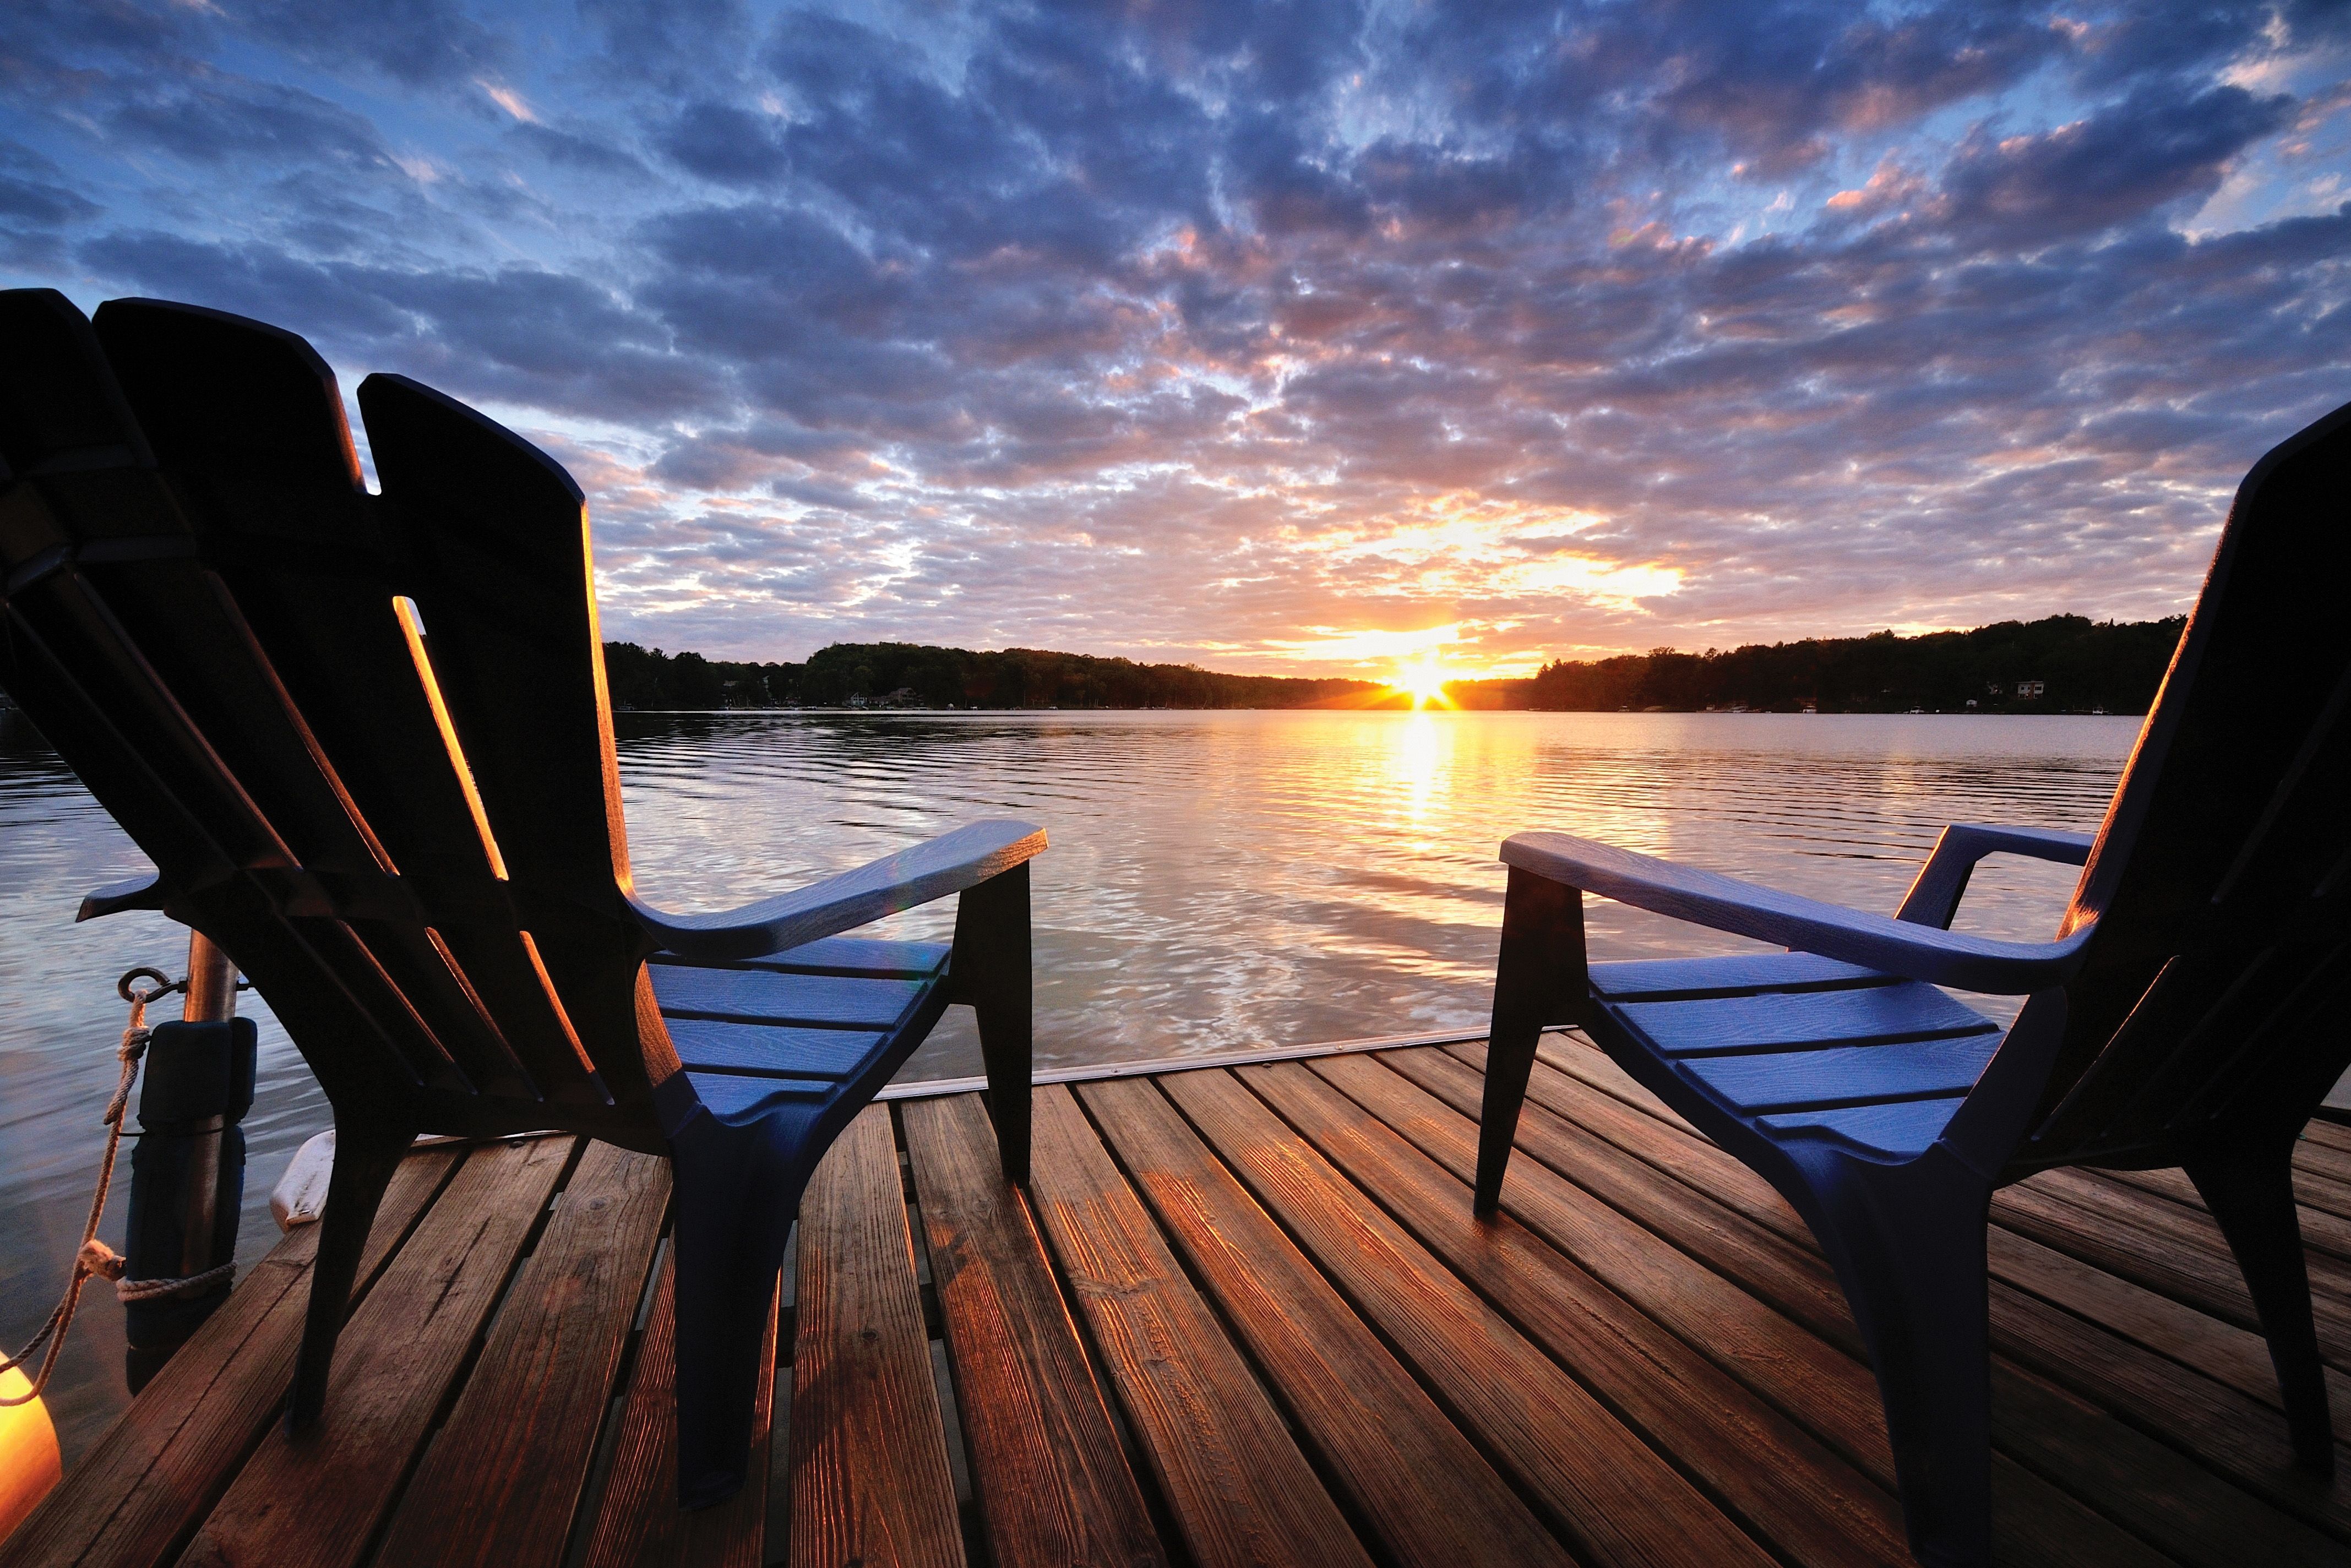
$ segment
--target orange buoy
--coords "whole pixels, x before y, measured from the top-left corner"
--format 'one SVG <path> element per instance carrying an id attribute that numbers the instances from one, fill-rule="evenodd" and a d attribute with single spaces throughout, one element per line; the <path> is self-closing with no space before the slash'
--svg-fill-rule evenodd
<path id="1" fill-rule="evenodd" d="M 43 1499 L 61 1477 L 61 1456 L 55 1428 L 40 1399 L 32 1398 L 20 1405 L 0 1405 L 0 1540 L 5 1540 Z M 12 1368 L 0 1375 L 0 1398 L 21 1399 L 32 1387 L 21 1370 Z"/>

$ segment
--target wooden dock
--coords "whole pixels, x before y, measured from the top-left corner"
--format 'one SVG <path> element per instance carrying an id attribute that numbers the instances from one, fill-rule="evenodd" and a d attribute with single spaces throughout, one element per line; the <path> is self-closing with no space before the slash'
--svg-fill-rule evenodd
<path id="1" fill-rule="evenodd" d="M 761 1407 L 762 1488 L 701 1514 L 673 1507 L 665 1163 L 566 1137 L 419 1147 L 384 1205 L 320 1430 L 296 1443 L 275 1419 L 290 1371 L 315 1230 L 290 1234 L 4 1549 L 0 1565 L 720 1564 L 885 1565 L 1657 1563 L 1852 1565 L 1907 1562 L 1875 1387 L 1841 1297 L 1803 1228 L 1775 1196 L 1572 1036 L 1552 1037 L 1538 1067 L 1499 1223 L 1473 1223 L 1468 1205 L 1482 1054 L 1475 1045 L 1360 1052 L 1039 1088 L 1033 1185 L 1025 1201 L 999 1183 L 988 1123 L 970 1093 L 876 1105 L 838 1144 L 810 1190 L 780 1292 L 773 1402 Z M 2323 1484 L 2291 1468 L 2264 1346 L 2219 1234 L 2179 1175 L 2053 1173 L 2001 1195 L 1991 1236 L 1998 1531 L 2004 1562 L 2048 1564 L 2344 1564 L 2351 1556 L 2351 1464 Z M 2351 1130 L 2315 1123 L 2303 1144 L 2298 1186 L 2338 1433 L 2351 1426 Z"/>

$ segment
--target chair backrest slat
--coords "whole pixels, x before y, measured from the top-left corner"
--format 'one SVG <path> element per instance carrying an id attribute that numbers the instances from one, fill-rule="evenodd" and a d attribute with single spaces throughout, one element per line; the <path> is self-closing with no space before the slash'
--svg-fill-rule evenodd
<path id="1" fill-rule="evenodd" d="M 2351 578 L 2351 407 L 2321 420 L 2262 457 L 2241 485 L 2201 594 L 2080 882 L 2064 929 L 2096 919 L 2082 970 L 2069 987 L 2069 1027 L 2036 1128 L 2017 1157 L 2020 1168 L 2080 1159 L 2151 1157 L 2264 1116 L 2298 1125 L 2351 1061 L 2351 1037 L 2337 1011 L 2346 979 L 2343 915 L 2328 887 L 2351 841 L 2351 644 L 2340 632 L 2342 588 Z"/>
<path id="2" fill-rule="evenodd" d="M 168 469 L 188 475 L 220 537 L 235 542 L 221 569 L 299 698 L 423 910 L 423 926 L 371 925 L 362 933 L 379 959 L 449 1038 L 464 1040 L 466 1067 L 486 1092 L 581 1105 L 609 1099 L 528 945 L 511 920 L 483 926 L 458 915 L 467 894 L 505 881 L 506 865 L 474 789 L 470 767 L 440 701 L 422 640 L 400 608 L 395 591 L 416 588 L 422 570 L 375 499 L 363 494 L 332 374 L 300 339 L 234 318 L 177 307 L 137 303 L 102 308 L 98 325 L 112 356 L 130 366 L 133 406 L 154 414 L 156 447 Z M 256 447 L 241 450 L 233 431 L 254 428 L 271 433 Z M 229 434 L 211 413 L 225 405 L 240 413 Z M 288 432 L 308 432 L 304 451 L 294 452 Z M 183 454 L 178 444 L 199 434 L 207 445 Z"/>
<path id="3" fill-rule="evenodd" d="M 584 499 L 567 474 L 538 450 L 466 406 L 401 376 L 373 375 L 359 390 L 392 525 L 418 564 L 415 591 L 433 672 L 496 840 L 517 886 L 533 890 L 527 922 L 550 995 L 559 998 L 579 1045 L 608 1090 L 624 1102 L 647 1093 L 646 1059 L 665 1070 L 667 1041 L 656 1020 L 636 1019 L 637 962 L 648 948 L 624 901 L 630 870 L 596 612 Z"/>
<path id="4" fill-rule="evenodd" d="M 331 372 L 301 339 L 233 316 L 148 301 L 114 301 L 91 327 L 60 296 L 0 295 L 0 446 L 17 482 L 0 493 L 0 570 L 11 586 L 0 621 L 0 674 L 157 863 L 172 909 L 223 941 L 299 1039 L 338 1104 L 373 1100 L 417 1124 L 488 1131 L 545 1124 L 542 1103 L 568 1105 L 573 1124 L 643 1147 L 655 1143 L 634 993 L 646 942 L 629 914 L 608 719 L 589 714 L 585 753 L 544 711 L 551 696 L 578 725 L 580 689 L 601 704 L 601 676 L 580 496 L 552 465 L 477 415 L 459 434 L 510 470 L 464 507 L 435 492 L 437 455 L 383 443 L 405 495 L 389 500 L 366 494 Z M 531 553 L 545 529 L 549 470 L 568 512 L 569 541 Z M 537 496 L 516 494 L 512 448 L 535 459 Z M 73 415 L 43 423 L 16 416 L 47 392 Z M 671 1061 L 656 1018 L 654 1057 Z M 392 423 L 409 413 L 392 388 Z"/>

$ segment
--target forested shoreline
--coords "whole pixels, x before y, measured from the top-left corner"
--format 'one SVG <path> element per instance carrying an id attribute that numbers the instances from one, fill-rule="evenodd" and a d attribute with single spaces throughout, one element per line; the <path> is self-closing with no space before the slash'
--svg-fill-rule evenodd
<path id="1" fill-rule="evenodd" d="M 691 710 L 725 707 L 1123 708 L 1286 708 L 1362 704 L 1384 689 L 1375 682 L 1217 674 L 1186 664 L 1145 664 L 1124 659 L 1019 648 L 984 652 L 904 643 L 838 643 L 820 649 L 804 664 L 716 662 L 693 653 L 669 654 L 627 643 L 607 643 L 604 649 L 612 703 L 619 707 Z"/>
<path id="2" fill-rule="evenodd" d="M 2160 682 L 2183 622 L 2101 622 L 2065 614 L 1950 632 L 1810 640 L 1692 653 L 1664 649 L 1589 662 L 1554 661 L 1531 678 L 1451 683 L 1447 691 L 1456 706 L 1479 710 L 1911 712 L 2144 712 Z M 830 644 L 801 664 L 731 662 L 616 642 L 605 643 L 608 681 L 615 707 L 648 710 L 817 707 L 889 708 L 1264 708 L 1403 706 L 1409 699 L 1376 682 L 1247 675 L 1042 650 L 973 651 L 895 643 Z"/>

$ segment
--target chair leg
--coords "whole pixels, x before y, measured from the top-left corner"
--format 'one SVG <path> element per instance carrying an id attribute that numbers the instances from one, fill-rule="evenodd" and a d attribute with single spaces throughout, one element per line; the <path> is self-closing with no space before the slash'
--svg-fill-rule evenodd
<path id="1" fill-rule="evenodd" d="M 1580 1019 L 1588 988 L 1581 892 L 1514 867 L 1510 872 L 1487 1053 L 1472 1212 L 1485 1216 L 1495 1213 L 1541 1033 L 1547 1025 Z"/>
<path id="2" fill-rule="evenodd" d="M 2334 1474 L 2335 1448 L 2328 1400 L 2316 1336 L 2305 1259 L 2292 1184 L 2292 1140 L 2278 1146 L 2204 1157 L 2184 1166 L 2227 1239 L 2252 1298 L 2270 1351 L 2297 1464 L 2321 1477 Z"/>
<path id="3" fill-rule="evenodd" d="M 987 1107 L 998 1138 L 1001 1166 L 1008 1181 L 1025 1186 L 1029 1179 L 1032 1082 L 1032 991 L 1029 866 L 1025 862 L 964 892 L 959 897 L 951 969 L 959 999 L 967 1000 L 975 1009 L 987 1083 Z"/>
<path id="4" fill-rule="evenodd" d="M 704 1117 L 672 1142 L 674 1200 L 675 1408 L 680 1507 L 712 1506 L 736 1495 L 745 1484 L 760 1348 L 781 1262 L 806 1178 L 759 1128 L 727 1128 Z"/>
<path id="5" fill-rule="evenodd" d="M 1991 1561 L 1988 1245 L 1990 1187 L 1953 1162 L 1919 1161 L 1907 1167 L 1865 1169 L 1831 1155 L 1843 1170 L 1812 1184 L 1828 1229 L 1820 1237 L 1845 1290 L 1878 1379 L 1911 1552 L 1929 1568 L 1988 1568 Z"/>
<path id="6" fill-rule="evenodd" d="M 288 1431 L 299 1433 L 313 1426 L 323 1409 L 337 1342 L 347 1315 L 353 1284 L 383 1195 L 413 1138 L 410 1133 L 339 1120 L 329 1194 L 311 1269 L 305 1327 L 291 1388 L 287 1416 Z"/>

